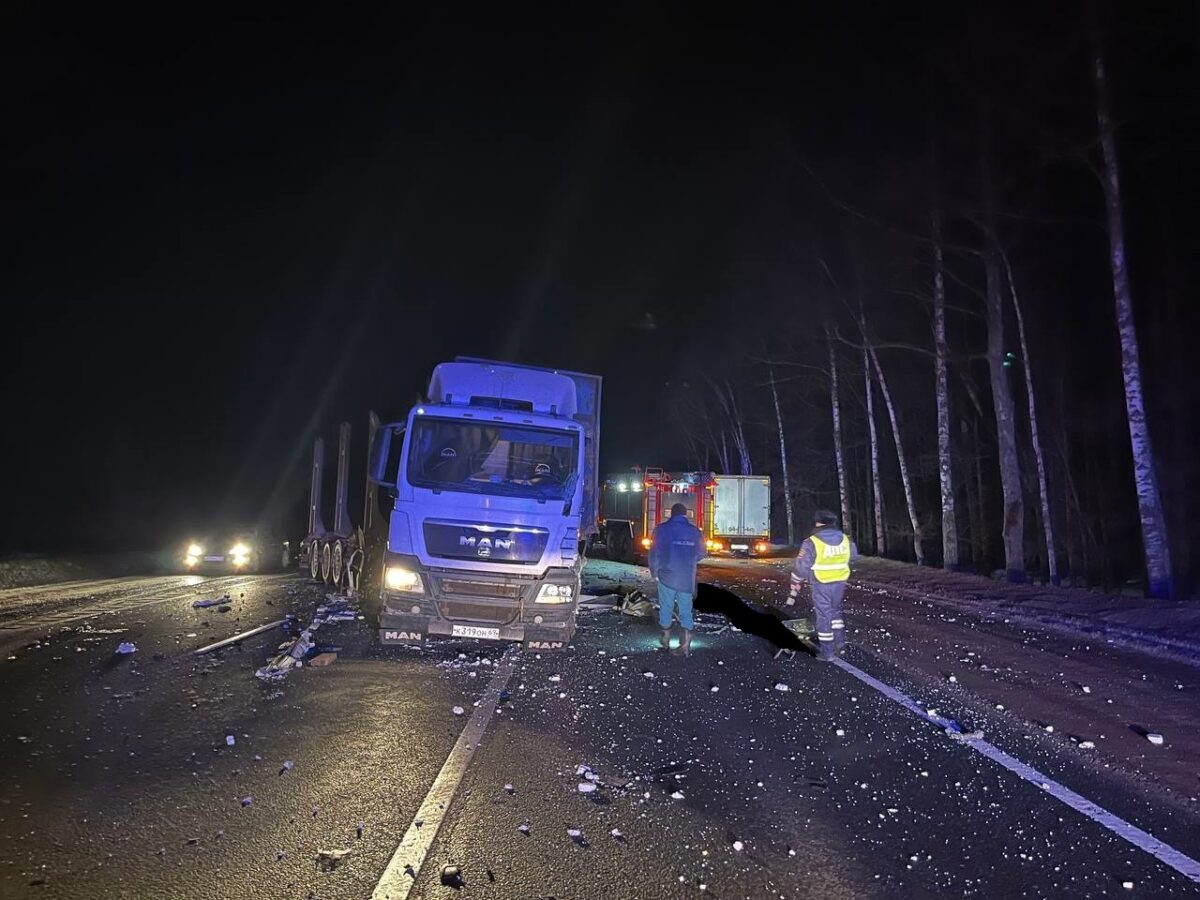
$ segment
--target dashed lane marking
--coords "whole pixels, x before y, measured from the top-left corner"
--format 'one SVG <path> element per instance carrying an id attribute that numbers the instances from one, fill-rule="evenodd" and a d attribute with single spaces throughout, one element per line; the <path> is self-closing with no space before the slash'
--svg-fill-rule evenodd
<path id="1" fill-rule="evenodd" d="M 518 648 L 514 647 L 508 650 L 497 664 L 495 672 L 476 708 L 454 746 L 372 893 L 372 900 L 406 900 L 418 877 L 422 866 L 457 790 L 500 700 L 500 696 L 511 677 Z"/>
<path id="2" fill-rule="evenodd" d="M 982 739 L 972 738 L 963 741 L 967 746 L 1002 766 L 1108 830 L 1114 834 L 1174 869 L 1193 882 L 1200 883 L 1200 862 L 1190 857 L 1129 822 L 1117 816 L 1037 770 Z M 834 663 L 854 677 L 926 721 L 939 727 L 959 731 L 956 723 L 928 712 L 915 701 L 895 688 L 882 682 L 842 659 L 836 658 Z"/>

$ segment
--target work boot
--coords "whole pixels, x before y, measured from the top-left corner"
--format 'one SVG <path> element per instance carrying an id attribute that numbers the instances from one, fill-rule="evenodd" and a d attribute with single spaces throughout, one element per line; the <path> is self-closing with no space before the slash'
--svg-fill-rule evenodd
<path id="1" fill-rule="evenodd" d="M 833 662 L 836 657 L 836 652 L 831 642 L 825 641 L 820 641 L 817 650 L 817 660 L 823 662 Z"/>
<path id="2" fill-rule="evenodd" d="M 692 634 L 691 630 L 684 629 L 683 633 L 678 651 L 682 656 L 686 657 L 690 656 L 690 646 Z"/>
<path id="3" fill-rule="evenodd" d="M 668 651 L 670 650 L 671 628 L 662 629 L 659 642 L 662 649 Z"/>

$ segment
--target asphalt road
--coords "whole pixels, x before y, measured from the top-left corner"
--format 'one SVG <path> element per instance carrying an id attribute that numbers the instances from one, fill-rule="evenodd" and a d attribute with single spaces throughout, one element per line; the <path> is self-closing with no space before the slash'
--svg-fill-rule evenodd
<path id="1" fill-rule="evenodd" d="M 540 656 L 473 641 L 432 643 L 424 649 L 380 649 L 360 621 L 324 625 L 317 642 L 342 648 L 329 668 L 304 667 L 272 685 L 252 676 L 283 636 L 275 630 L 211 656 L 195 657 L 195 648 L 292 613 L 307 619 L 324 592 L 296 577 L 132 579 L 0 595 L 4 714 L 0 719 L 0 897 L 361 898 L 371 895 L 489 684 L 505 652 L 513 662 L 505 691 L 420 868 L 405 886 L 411 897 L 840 897 L 891 896 L 1066 897 L 1129 896 L 1200 897 L 1200 886 L 840 670 L 803 657 L 776 661 L 777 621 L 710 588 L 690 660 L 656 650 L 656 625 L 602 607 L 585 612 L 571 651 Z M 1192 856 L 1200 856 L 1200 835 L 1185 800 L 1120 768 L 1097 763 L 1018 716 L 994 710 L 968 690 L 937 690 L 926 667 L 888 653 L 883 631 L 902 628 L 873 607 L 848 661 L 987 735 L 988 740 Z M 740 596 L 773 595 L 782 572 L 767 566 L 727 564 L 705 572 Z M 230 592 L 231 611 L 191 608 L 193 599 Z M 321 849 L 353 851 L 334 867 L 316 863 Z M 637 571 L 606 565 L 603 578 L 637 579 Z M 458 884 L 442 884 L 446 864 L 462 868 Z M 136 643 L 136 654 L 115 656 L 120 641 Z M 978 638 L 991 654 L 1000 636 Z"/>

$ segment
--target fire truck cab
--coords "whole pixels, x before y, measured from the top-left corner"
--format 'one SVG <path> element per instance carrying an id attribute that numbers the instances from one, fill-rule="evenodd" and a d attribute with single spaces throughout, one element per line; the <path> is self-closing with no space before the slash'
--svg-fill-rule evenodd
<path id="1" fill-rule="evenodd" d="M 650 549 L 654 528 L 670 517 L 672 505 L 680 502 L 687 508 L 689 520 L 705 535 L 710 553 L 718 549 L 711 539 L 711 524 L 715 475 L 705 472 L 668 472 L 658 467 L 634 468 L 629 471 L 606 477 L 601 490 L 599 533 L 612 560 L 632 563 L 643 560 Z"/>

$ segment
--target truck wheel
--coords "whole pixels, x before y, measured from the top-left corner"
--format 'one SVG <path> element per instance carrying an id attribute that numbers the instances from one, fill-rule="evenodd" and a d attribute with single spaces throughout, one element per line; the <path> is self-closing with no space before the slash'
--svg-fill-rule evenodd
<path id="1" fill-rule="evenodd" d="M 311 578 L 315 581 L 321 581 L 320 568 L 321 549 L 319 541 L 314 539 L 309 546 L 309 568 Z"/>
<path id="2" fill-rule="evenodd" d="M 327 540 L 321 549 L 320 560 L 320 570 L 321 580 L 328 585 L 331 580 L 332 546 Z"/>
<path id="3" fill-rule="evenodd" d="M 332 547 L 330 574 L 330 583 L 335 587 L 340 587 L 342 583 L 344 572 L 344 550 L 342 540 L 337 540 Z"/>

